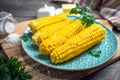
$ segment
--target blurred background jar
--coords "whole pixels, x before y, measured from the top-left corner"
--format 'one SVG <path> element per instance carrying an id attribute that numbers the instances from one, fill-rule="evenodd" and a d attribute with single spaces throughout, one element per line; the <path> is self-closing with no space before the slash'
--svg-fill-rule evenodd
<path id="1" fill-rule="evenodd" d="M 14 19 L 11 13 L 3 11 L 1 11 L 0 14 L 0 36 L 3 36 L 14 32 L 15 25 L 14 24 Z"/>

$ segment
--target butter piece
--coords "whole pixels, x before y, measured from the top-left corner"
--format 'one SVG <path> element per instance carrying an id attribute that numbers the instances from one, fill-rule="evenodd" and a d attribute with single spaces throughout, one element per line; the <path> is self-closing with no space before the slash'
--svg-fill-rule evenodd
<path id="1" fill-rule="evenodd" d="M 76 7 L 76 4 L 62 4 L 63 13 L 68 14 L 69 14 L 69 13 L 71 9 Z"/>

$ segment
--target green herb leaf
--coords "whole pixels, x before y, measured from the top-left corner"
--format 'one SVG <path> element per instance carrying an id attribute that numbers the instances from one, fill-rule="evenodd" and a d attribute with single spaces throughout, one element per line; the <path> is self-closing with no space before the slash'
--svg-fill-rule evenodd
<path id="1" fill-rule="evenodd" d="M 31 47 L 36 50 L 40 49 L 36 46 L 37 45 L 32 44 Z"/>
<path id="2" fill-rule="evenodd" d="M 87 7 L 82 8 L 86 11 L 85 12 L 91 13 L 93 11 L 88 7 Z"/>
<path id="3" fill-rule="evenodd" d="M 70 14 L 80 14 L 80 16 L 79 17 L 82 22 L 82 24 L 86 26 L 87 27 L 94 23 L 94 19 L 95 21 L 94 16 L 92 16 L 91 12 L 92 10 L 88 7 L 83 7 L 78 4 L 76 4 L 76 7 L 72 9 L 71 8 Z"/>
<path id="4" fill-rule="evenodd" d="M 33 77 L 29 74 L 30 73 L 25 71 L 25 67 L 22 67 L 21 64 L 23 62 L 19 61 L 17 60 L 19 59 L 12 57 L 9 58 L 8 56 L 4 56 L 6 57 L 0 57 L 0 80 L 27 80 L 32 78 Z"/>
<path id="5" fill-rule="evenodd" d="M 33 34 L 30 30 L 28 33 L 25 34 L 30 38 L 31 38 Z"/>
<path id="6" fill-rule="evenodd" d="M 100 57 L 101 51 L 91 51 L 89 52 L 92 56 L 96 57 Z"/>
<path id="7" fill-rule="evenodd" d="M 82 6 L 78 4 L 76 4 L 77 7 L 82 9 Z"/>
<path id="8" fill-rule="evenodd" d="M 30 39 L 31 39 L 31 38 L 33 34 L 30 30 L 28 33 L 24 33 L 20 38 L 26 42 Z"/>
<path id="9" fill-rule="evenodd" d="M 24 34 L 24 35 L 20 37 L 20 38 L 26 42 L 29 40 L 27 36 L 27 35 Z"/>
<path id="10" fill-rule="evenodd" d="M 87 27 L 88 27 L 92 24 L 93 24 L 95 19 L 94 18 L 94 17 L 88 14 L 85 15 L 81 18 L 82 24 L 86 26 Z"/>

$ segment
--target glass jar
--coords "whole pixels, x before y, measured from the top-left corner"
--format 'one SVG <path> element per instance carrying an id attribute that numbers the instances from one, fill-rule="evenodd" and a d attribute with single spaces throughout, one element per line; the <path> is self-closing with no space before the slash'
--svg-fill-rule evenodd
<path id="1" fill-rule="evenodd" d="M 0 11 L 0 35 L 4 35 L 14 32 L 14 20 L 12 14 L 7 12 L 2 11 L 1 13 Z"/>

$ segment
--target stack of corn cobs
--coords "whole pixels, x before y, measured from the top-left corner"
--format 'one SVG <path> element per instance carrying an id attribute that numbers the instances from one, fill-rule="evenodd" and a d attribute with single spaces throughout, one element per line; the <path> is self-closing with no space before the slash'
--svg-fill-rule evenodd
<path id="1" fill-rule="evenodd" d="M 102 28 L 102 26 L 98 24 L 93 24 L 90 26 L 89 27 L 83 26 L 80 20 L 68 20 L 66 15 L 64 14 L 60 14 L 58 15 L 52 16 L 41 18 L 36 19 L 31 21 L 29 24 L 30 27 L 32 32 L 33 32 L 32 39 L 34 44 L 38 46 L 41 53 L 42 54 L 46 56 L 50 56 L 51 62 L 55 64 L 62 63 L 74 58 L 77 56 L 78 56 L 95 45 L 101 42 L 101 41 L 105 36 L 106 33 L 104 28 Z"/>

